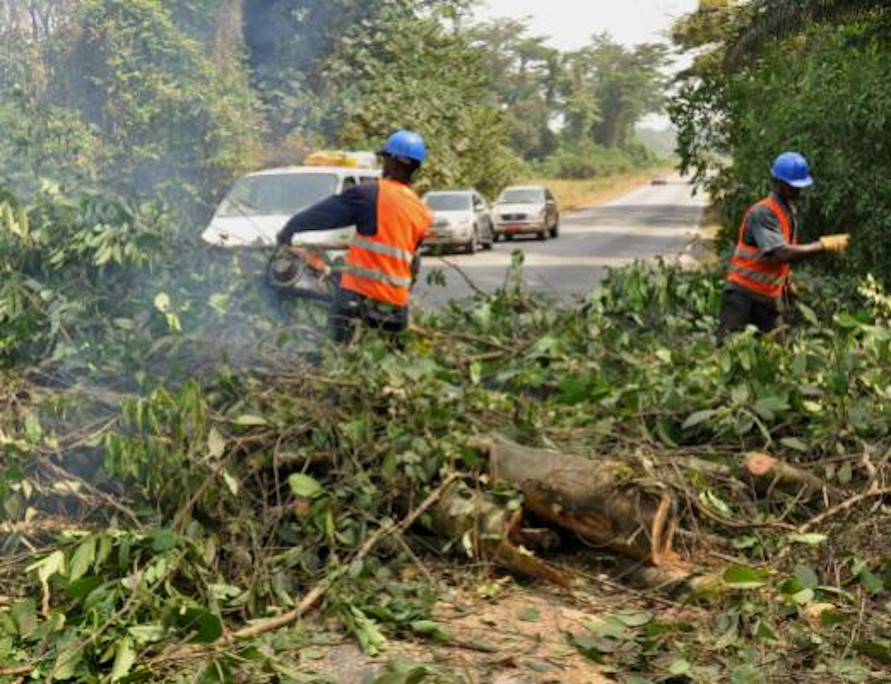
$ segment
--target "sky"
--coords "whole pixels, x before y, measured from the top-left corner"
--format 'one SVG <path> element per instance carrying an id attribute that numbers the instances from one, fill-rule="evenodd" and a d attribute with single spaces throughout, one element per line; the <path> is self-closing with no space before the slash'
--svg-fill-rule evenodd
<path id="1" fill-rule="evenodd" d="M 629 45 L 660 40 L 676 18 L 686 13 L 694 11 L 698 5 L 698 0 L 484 0 L 476 15 L 485 19 L 498 17 L 529 18 L 533 34 L 549 36 L 551 45 L 562 50 L 570 50 L 582 47 L 593 34 L 607 30 L 619 42 Z"/>

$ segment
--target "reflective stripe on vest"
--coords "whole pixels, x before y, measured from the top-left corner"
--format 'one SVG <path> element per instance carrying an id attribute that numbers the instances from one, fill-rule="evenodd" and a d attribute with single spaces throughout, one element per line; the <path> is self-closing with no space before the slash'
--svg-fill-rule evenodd
<path id="1" fill-rule="evenodd" d="M 380 272 L 376 270 L 359 267 L 354 265 L 349 264 L 341 268 L 341 273 L 348 274 L 365 278 L 396 287 L 406 288 L 410 288 L 412 283 L 411 277 L 405 278 Z"/>
<path id="2" fill-rule="evenodd" d="M 738 242 L 731 259 L 727 280 L 757 294 L 772 299 L 780 299 L 787 284 L 791 268 L 788 263 L 770 260 L 758 249 L 745 244 L 745 232 L 749 217 L 754 208 L 765 205 L 777 217 L 787 243 L 795 244 L 797 240 L 792 228 L 792 219 L 772 196 L 754 205 L 748 210 L 739 229 Z"/>
<path id="3" fill-rule="evenodd" d="M 408 306 L 412 279 L 411 266 L 416 250 L 432 221 L 431 212 L 408 186 L 393 180 L 383 179 L 378 184 L 376 215 L 376 234 L 372 236 L 357 235 L 353 238 L 342 272 L 341 287 L 372 299 L 399 307 Z"/>
<path id="4" fill-rule="evenodd" d="M 775 277 L 767 274 L 754 271 L 732 264 L 731 263 L 730 272 L 742 275 L 743 277 L 748 278 L 767 285 L 784 285 L 786 278 L 784 277 Z"/>
<path id="5" fill-rule="evenodd" d="M 415 255 L 410 251 L 383 244 L 374 242 L 357 235 L 352 244 L 356 246 L 375 253 L 396 258 L 410 263 Z"/>

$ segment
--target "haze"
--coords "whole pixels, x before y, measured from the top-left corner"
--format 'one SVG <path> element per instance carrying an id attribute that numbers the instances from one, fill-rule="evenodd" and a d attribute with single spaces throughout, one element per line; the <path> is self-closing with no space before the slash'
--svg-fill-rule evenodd
<path id="1" fill-rule="evenodd" d="M 576 49 L 585 45 L 593 34 L 608 31 L 617 41 L 630 45 L 664 39 L 666 31 L 679 16 L 695 10 L 699 0 L 623 0 L 619 2 L 598 0 L 582 4 L 575 0 L 486 0 L 477 12 L 480 18 L 508 17 L 517 18 L 530 17 L 529 23 L 534 34 L 548 36 L 552 45 L 564 50 Z"/>

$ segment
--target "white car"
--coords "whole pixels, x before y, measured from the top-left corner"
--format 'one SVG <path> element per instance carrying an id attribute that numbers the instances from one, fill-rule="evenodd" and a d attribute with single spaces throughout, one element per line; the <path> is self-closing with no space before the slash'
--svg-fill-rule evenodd
<path id="1" fill-rule="evenodd" d="M 209 244 L 224 247 L 237 247 L 275 245 L 276 235 L 293 215 L 332 195 L 341 193 L 357 184 L 380 178 L 381 172 L 376 169 L 345 167 L 302 166 L 270 169 L 250 174 L 238 180 L 220 204 L 212 220 L 201 236 Z M 300 244 L 347 244 L 355 232 L 355 225 L 327 231 L 315 231 L 299 234 Z"/>
<path id="2" fill-rule="evenodd" d="M 424 246 L 438 246 L 461 247 L 469 254 L 474 254 L 480 247 L 491 250 L 494 240 L 490 209 L 481 194 L 472 188 L 467 190 L 433 191 L 424 194 L 423 200 L 434 214 L 434 221 L 423 242 Z"/>
<path id="3" fill-rule="evenodd" d="M 551 192 L 545 186 L 514 186 L 504 189 L 493 207 L 492 212 L 496 237 L 510 238 L 515 235 L 524 234 L 534 234 L 541 240 L 558 237 L 559 232 L 559 212 L 556 201 Z"/>

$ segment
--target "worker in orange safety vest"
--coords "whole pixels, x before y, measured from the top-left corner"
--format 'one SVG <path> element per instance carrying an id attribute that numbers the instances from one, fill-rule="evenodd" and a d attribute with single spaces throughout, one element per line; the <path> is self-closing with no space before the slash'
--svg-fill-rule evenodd
<path id="1" fill-rule="evenodd" d="M 812 243 L 799 245 L 797 220 L 793 204 L 803 189 L 814 185 L 807 162 L 801 154 L 787 151 L 779 156 L 772 167 L 773 191 L 769 196 L 748 209 L 740 227 L 737 244 L 730 262 L 720 313 L 719 340 L 729 333 L 745 329 L 749 325 L 755 325 L 762 334 L 772 331 L 780 324 L 790 286 L 791 264 L 813 258 L 825 253 L 842 253 L 848 248 L 849 239 L 847 234 L 827 235 Z"/>
<path id="2" fill-rule="evenodd" d="M 392 333 L 404 332 L 409 322 L 410 291 L 418 266 L 418 249 L 433 220 L 432 213 L 411 188 L 412 179 L 427 157 L 426 145 L 419 134 L 402 129 L 390 136 L 379 153 L 382 160 L 382 179 L 376 182 L 364 183 L 325 200 L 292 217 L 276 237 L 279 245 L 290 245 L 294 234 L 305 231 L 330 229 L 356 225 L 356 234 L 352 240 L 340 276 L 339 286 L 329 312 L 329 325 L 334 341 L 348 343 L 354 336 L 357 322 Z"/>

